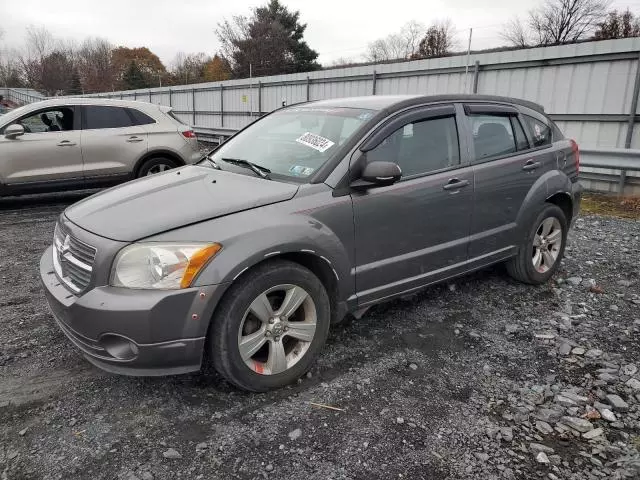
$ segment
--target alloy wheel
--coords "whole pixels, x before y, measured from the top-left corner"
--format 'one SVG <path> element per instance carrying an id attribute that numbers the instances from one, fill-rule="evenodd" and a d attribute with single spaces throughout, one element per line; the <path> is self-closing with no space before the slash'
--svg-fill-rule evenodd
<path id="1" fill-rule="evenodd" d="M 164 172 L 165 171 L 170 170 L 172 167 L 169 165 L 161 163 L 162 164 L 157 164 L 153 166 L 148 170 L 146 175 L 148 176 Z"/>
<path id="2" fill-rule="evenodd" d="M 284 284 L 268 289 L 253 300 L 243 317 L 238 334 L 238 346 L 241 358 L 250 369 L 262 375 L 274 375 L 284 372 L 294 366 L 307 352 L 315 336 L 317 319 L 315 303 L 307 291 L 298 285 Z"/>
<path id="3" fill-rule="evenodd" d="M 562 245 L 563 237 L 562 228 L 559 220 L 554 217 L 549 217 L 542 221 L 534 236 L 533 243 L 532 262 L 535 269 L 540 273 L 545 273 L 553 267 L 560 253 Z"/>

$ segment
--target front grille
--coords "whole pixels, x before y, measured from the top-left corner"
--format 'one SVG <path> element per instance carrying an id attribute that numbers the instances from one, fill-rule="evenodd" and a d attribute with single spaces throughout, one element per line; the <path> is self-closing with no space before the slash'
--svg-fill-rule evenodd
<path id="1" fill-rule="evenodd" d="M 95 247 L 93 247 L 80 241 L 64 231 L 60 225 L 56 224 L 54 235 L 53 250 L 53 256 L 54 270 L 61 281 L 76 294 L 83 292 L 88 286 L 91 280 L 92 270 L 95 259 L 96 251 Z"/>

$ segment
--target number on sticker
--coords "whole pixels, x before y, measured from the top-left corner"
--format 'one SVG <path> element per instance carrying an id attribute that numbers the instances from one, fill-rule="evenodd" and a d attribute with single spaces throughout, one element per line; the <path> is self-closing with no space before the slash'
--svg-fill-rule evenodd
<path id="1" fill-rule="evenodd" d="M 334 145 L 334 142 L 328 139 L 318 135 L 308 132 L 306 132 L 295 141 L 321 152 L 324 152 Z"/>

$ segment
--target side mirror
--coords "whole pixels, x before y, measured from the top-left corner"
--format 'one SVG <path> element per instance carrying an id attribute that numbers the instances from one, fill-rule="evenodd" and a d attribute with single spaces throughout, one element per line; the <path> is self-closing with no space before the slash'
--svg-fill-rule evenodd
<path id="1" fill-rule="evenodd" d="M 352 182 L 351 186 L 355 188 L 366 188 L 374 186 L 385 186 L 390 185 L 398 181 L 402 177 L 402 172 L 399 166 L 395 162 L 377 161 L 373 161 L 365 166 L 358 180 Z"/>
<path id="2" fill-rule="evenodd" d="M 24 135 L 25 131 L 23 126 L 19 124 L 13 124 L 6 127 L 4 134 L 6 139 L 14 139 L 18 137 L 19 136 Z"/>

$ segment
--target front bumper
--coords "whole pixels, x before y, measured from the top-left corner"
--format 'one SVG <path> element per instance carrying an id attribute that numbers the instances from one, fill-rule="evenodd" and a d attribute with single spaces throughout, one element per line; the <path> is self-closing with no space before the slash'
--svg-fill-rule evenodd
<path id="1" fill-rule="evenodd" d="M 46 298 L 58 326 L 91 363 L 105 370 L 120 374 L 146 376 L 177 374 L 200 370 L 208 324 L 221 291 L 217 285 L 179 290 L 135 290 L 105 286 L 96 287 L 77 297 L 62 285 L 54 271 L 51 246 L 42 255 L 40 263 L 40 274 Z"/>

